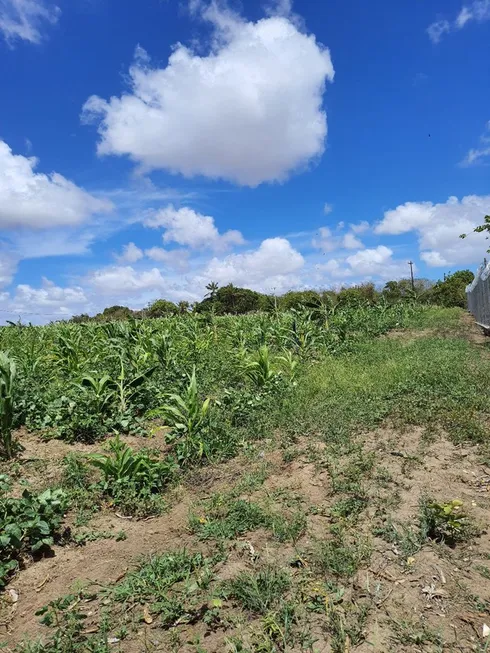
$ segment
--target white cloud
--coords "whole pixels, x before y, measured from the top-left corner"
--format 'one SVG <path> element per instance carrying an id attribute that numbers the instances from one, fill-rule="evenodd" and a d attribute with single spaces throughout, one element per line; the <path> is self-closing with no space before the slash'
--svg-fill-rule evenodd
<path id="1" fill-rule="evenodd" d="M 486 125 L 483 133 L 480 137 L 481 148 L 470 149 L 460 165 L 466 167 L 476 163 L 489 156 L 490 156 L 490 121 L 488 121 Z"/>
<path id="2" fill-rule="evenodd" d="M 340 236 L 334 235 L 328 227 L 320 227 L 316 235 L 312 240 L 311 244 L 313 248 L 321 250 L 324 252 L 330 252 L 336 249 L 355 249 L 364 247 L 363 243 L 356 236 L 352 230 Z M 344 223 L 340 222 L 337 226 L 337 231 L 344 229 Z"/>
<path id="3" fill-rule="evenodd" d="M 463 6 L 453 22 L 446 19 L 439 20 L 431 24 L 427 29 L 428 35 L 434 43 L 438 43 L 444 34 L 464 28 L 469 22 L 474 21 L 480 23 L 490 20 L 490 0 L 474 0 L 469 4 Z"/>
<path id="4" fill-rule="evenodd" d="M 463 7 L 457 17 L 455 23 L 456 27 L 459 29 L 463 28 L 470 21 L 482 22 L 490 20 L 490 0 L 475 0 L 469 5 Z"/>
<path id="5" fill-rule="evenodd" d="M 333 210 L 333 208 L 332 204 L 326 203 L 324 205 L 323 211 L 325 215 L 326 215 L 330 214 Z"/>
<path id="6" fill-rule="evenodd" d="M 120 263 L 134 263 L 142 259 L 144 255 L 143 251 L 132 242 L 130 242 L 123 247 L 122 254 L 116 256 L 116 260 Z"/>
<path id="7" fill-rule="evenodd" d="M 352 233 L 347 233 L 343 238 L 342 242 L 342 246 L 347 249 L 351 249 L 362 248 L 364 247 L 363 243 Z"/>
<path id="8" fill-rule="evenodd" d="M 152 260 L 163 263 L 169 268 L 184 272 L 188 267 L 189 251 L 181 249 L 170 250 L 166 250 L 163 248 L 153 247 L 145 250 L 145 255 Z"/>
<path id="9" fill-rule="evenodd" d="M 456 197 L 451 197 L 444 203 L 434 204 L 430 202 L 408 202 L 392 210 L 386 212 L 383 219 L 375 228 L 375 233 L 397 235 L 414 232 L 418 235 L 421 258 L 430 266 L 465 265 L 481 262 L 485 251 L 485 234 L 473 234 L 473 229 L 481 223 L 484 215 L 490 213 L 490 196 L 473 196 L 465 196 L 460 200 Z M 463 233 L 467 233 L 468 237 L 462 241 L 459 237 Z"/>
<path id="10" fill-rule="evenodd" d="M 222 285 L 230 283 L 247 287 L 264 292 L 273 292 L 278 293 L 287 290 L 298 283 L 298 279 L 296 275 L 304 265 L 303 256 L 284 238 L 277 237 L 267 239 L 262 242 L 258 249 L 240 254 L 231 254 L 222 259 L 213 258 L 202 272 L 201 276 L 204 282 L 215 281 Z"/>
<path id="11" fill-rule="evenodd" d="M 361 221 L 360 223 L 354 224 L 350 224 L 349 226 L 351 230 L 354 234 L 361 234 L 369 230 L 370 226 L 369 222 L 365 221 Z"/>
<path id="12" fill-rule="evenodd" d="M 40 43 L 43 38 L 43 29 L 46 24 L 55 24 L 58 20 L 60 13 L 60 9 L 55 5 L 47 0 L 0 0 L 0 31 L 7 42 L 12 45 L 17 40 L 24 40 L 36 44 Z"/>
<path id="13" fill-rule="evenodd" d="M 95 214 L 110 211 L 113 205 L 105 199 L 97 199 L 58 173 L 54 172 L 48 175 L 34 172 L 38 162 L 37 158 L 13 154 L 6 142 L 0 141 L 0 228 L 11 228 L 26 227 L 36 229 L 78 225 Z"/>
<path id="14" fill-rule="evenodd" d="M 223 250 L 236 245 L 241 245 L 245 242 L 242 235 L 239 231 L 233 230 L 220 234 L 214 223 L 214 218 L 200 214 L 187 207 L 176 209 L 172 204 L 165 208 L 145 218 L 143 222 L 145 226 L 156 228 L 163 227 L 165 231 L 162 237 L 164 242 L 173 242 L 196 249 L 210 248 L 216 250 Z"/>
<path id="15" fill-rule="evenodd" d="M 443 35 L 451 31 L 451 26 L 447 20 L 440 20 L 433 23 L 427 28 L 427 32 L 429 36 L 433 43 L 439 43 Z"/>
<path id="16" fill-rule="evenodd" d="M 98 294 L 112 296 L 124 295 L 125 296 L 131 296 L 149 290 L 164 289 L 167 284 L 159 269 L 153 268 L 149 270 L 137 271 L 132 266 L 119 266 L 115 265 L 97 270 L 90 275 L 88 279 L 88 283 Z"/>
<path id="17" fill-rule="evenodd" d="M 331 278 L 342 280 L 348 279 L 360 281 L 381 279 L 379 280 L 385 280 L 401 278 L 406 276 L 408 268 L 406 262 L 393 259 L 393 250 L 383 245 L 374 248 L 364 249 L 346 257 L 332 259 L 318 267 L 319 270 L 325 273 Z"/>
<path id="18" fill-rule="evenodd" d="M 35 288 L 27 284 L 21 284 L 16 287 L 14 295 L 7 303 L 7 309 L 13 314 L 23 314 L 36 313 L 43 314 L 47 316 L 53 315 L 57 315 L 61 317 L 67 317 L 78 311 L 83 310 L 89 302 L 84 290 L 80 286 L 62 288 L 56 285 L 50 280 L 43 278 L 41 288 Z"/>
<path id="19" fill-rule="evenodd" d="M 332 251 L 338 247 L 338 239 L 333 234 L 331 230 L 327 226 L 319 228 L 316 236 L 312 240 L 312 247 L 322 250 L 326 252 Z"/>
<path id="20" fill-rule="evenodd" d="M 165 68 L 153 68 L 146 53 L 139 47 L 129 72 L 130 88 L 126 94 L 105 100 L 97 96 L 90 97 L 84 105 L 82 116 L 85 122 L 96 121 L 100 137 L 98 155 L 127 155 L 145 170 L 164 169 L 190 177 L 200 175 L 215 179 L 222 178 L 239 184 L 253 187 L 265 182 L 283 181 L 293 172 L 323 154 L 327 132 L 326 114 L 322 106 L 325 81 L 333 81 L 334 71 L 328 49 L 316 42 L 315 37 L 300 31 L 290 18 L 276 15 L 254 23 L 246 21 L 230 11 L 221 9 L 213 2 L 203 9 L 203 2 L 193 2 L 194 6 L 214 27 L 214 38 L 209 55 L 203 56 L 179 43 L 174 48 Z"/>
<path id="21" fill-rule="evenodd" d="M 17 268 L 18 261 L 18 257 L 10 251 L 6 243 L 0 242 L 0 288 L 8 286 L 12 281 Z"/>

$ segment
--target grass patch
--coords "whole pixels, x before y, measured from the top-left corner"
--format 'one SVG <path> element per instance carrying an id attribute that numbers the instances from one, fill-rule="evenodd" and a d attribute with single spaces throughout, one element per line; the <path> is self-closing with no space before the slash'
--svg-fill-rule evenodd
<path id="1" fill-rule="evenodd" d="M 242 607 L 251 612 L 259 614 L 266 614 L 271 608 L 275 606 L 291 586 L 291 580 L 289 576 L 285 571 L 271 566 L 268 566 L 257 572 L 243 572 L 226 584 L 224 592 L 226 596 L 234 599 L 239 602 Z"/>
<path id="2" fill-rule="evenodd" d="M 368 562 L 371 555 L 372 549 L 369 541 L 358 534 L 355 539 L 349 537 L 346 531 L 340 525 L 336 525 L 331 528 L 331 538 L 319 543 L 313 553 L 313 558 L 316 565 L 325 573 L 330 577 L 346 579 L 353 576 L 357 572 L 360 567 Z"/>

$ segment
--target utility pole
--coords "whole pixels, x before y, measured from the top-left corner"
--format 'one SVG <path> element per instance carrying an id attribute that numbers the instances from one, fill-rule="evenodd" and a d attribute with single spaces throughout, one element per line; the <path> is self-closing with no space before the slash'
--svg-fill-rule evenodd
<path id="1" fill-rule="evenodd" d="M 408 263 L 410 267 L 411 281 L 411 285 L 413 293 L 415 290 L 414 280 L 413 269 L 413 263 L 414 262 L 410 261 Z"/>

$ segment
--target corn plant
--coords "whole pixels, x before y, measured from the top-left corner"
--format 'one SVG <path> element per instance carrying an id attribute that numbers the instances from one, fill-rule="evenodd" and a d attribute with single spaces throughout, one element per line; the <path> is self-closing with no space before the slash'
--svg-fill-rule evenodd
<path id="1" fill-rule="evenodd" d="M 263 345 L 258 351 L 256 359 L 246 361 L 244 369 L 246 375 L 258 388 L 262 388 L 269 384 L 278 374 L 273 370 L 269 355 L 269 351 L 267 346 Z"/>
<path id="2" fill-rule="evenodd" d="M 278 357 L 278 360 L 282 363 L 285 372 L 287 376 L 291 382 L 295 380 L 296 375 L 297 371 L 298 361 L 294 356 L 293 352 L 289 350 L 284 350 L 283 355 Z"/>
<path id="3" fill-rule="evenodd" d="M 92 394 L 94 400 L 95 408 L 98 414 L 103 414 L 107 412 L 110 402 L 115 395 L 114 383 L 107 374 L 105 374 L 98 378 L 96 376 L 86 375 L 82 377 L 81 383 L 76 385 L 81 389 Z"/>
<path id="4" fill-rule="evenodd" d="M 155 366 L 150 367 L 135 375 L 129 378 L 123 357 L 121 356 L 119 360 L 120 366 L 120 372 L 116 380 L 113 381 L 116 395 L 118 399 L 119 413 L 124 414 L 128 408 L 130 403 L 146 380 L 149 379 L 156 369 Z"/>
<path id="5" fill-rule="evenodd" d="M 149 416 L 161 416 L 172 430 L 171 439 L 181 439 L 177 452 L 178 458 L 183 461 L 190 459 L 201 459 L 205 452 L 205 445 L 200 435 L 201 430 L 208 420 L 212 401 L 207 397 L 203 402 L 199 397 L 197 382 L 194 368 L 187 387 L 183 395 L 170 394 L 166 404 L 152 412 Z"/>
<path id="6" fill-rule="evenodd" d="M 89 463 L 102 472 L 104 479 L 103 489 L 110 494 L 117 492 L 118 487 L 129 483 L 138 490 L 157 491 L 169 480 L 173 467 L 172 461 L 160 461 L 150 456 L 146 451 L 135 451 L 121 441 L 119 435 L 109 442 L 109 454 L 92 454 L 87 457 Z"/>
<path id="7" fill-rule="evenodd" d="M 5 457 L 9 459 L 13 457 L 14 453 L 13 429 L 14 419 L 13 398 L 16 373 L 16 366 L 13 360 L 8 357 L 5 353 L 0 352 L 0 434 Z"/>

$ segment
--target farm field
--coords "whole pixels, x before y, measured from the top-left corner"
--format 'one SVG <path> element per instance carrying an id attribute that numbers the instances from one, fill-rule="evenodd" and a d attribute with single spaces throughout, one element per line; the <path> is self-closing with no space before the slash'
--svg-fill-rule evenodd
<path id="1" fill-rule="evenodd" d="M 178 651 L 238 653 L 384 651 L 487 651 L 490 643 L 490 542 L 488 520 L 490 501 L 490 346 L 463 311 L 397 303 L 390 305 L 310 309 L 236 317 L 193 316 L 96 324 L 0 328 L 1 431 L 4 457 L 0 465 L 0 648 L 21 653 Z"/>

